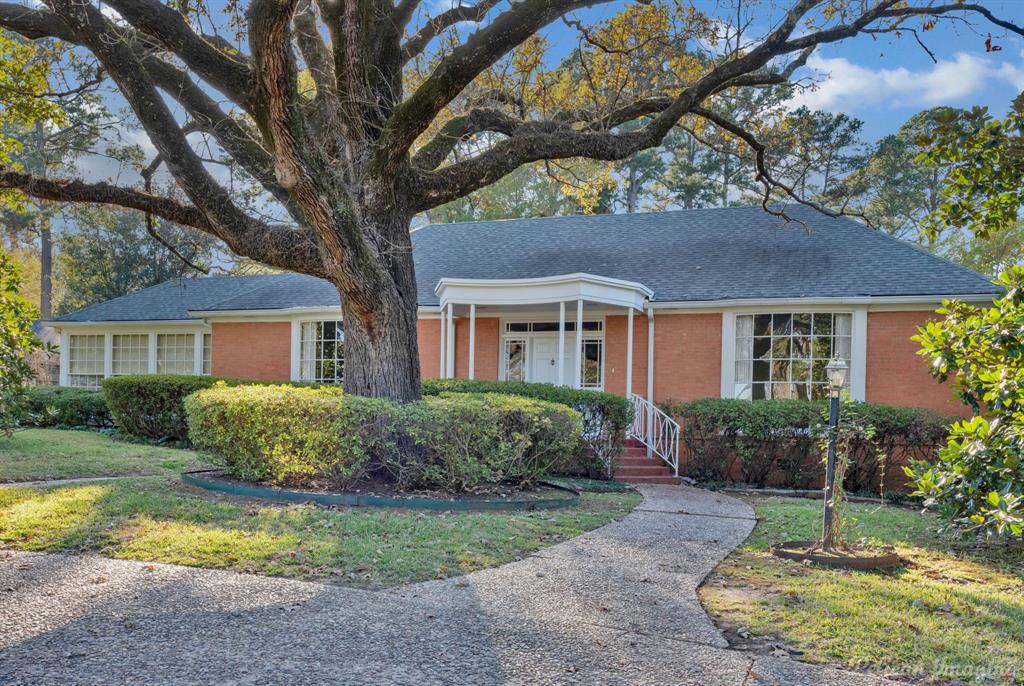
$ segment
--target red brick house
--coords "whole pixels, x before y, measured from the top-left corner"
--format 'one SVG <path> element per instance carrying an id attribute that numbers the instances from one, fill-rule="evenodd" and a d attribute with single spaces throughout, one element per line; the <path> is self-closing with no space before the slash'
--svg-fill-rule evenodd
<path id="1" fill-rule="evenodd" d="M 930 408 L 945 413 L 960 411 L 948 387 L 935 383 L 910 338 L 944 298 L 988 302 L 997 290 L 985 277 L 851 221 L 826 217 L 806 208 L 789 209 L 795 221 L 787 224 L 757 208 L 744 207 L 627 215 L 579 216 L 425 226 L 412 234 L 419 295 L 419 346 L 422 375 L 559 383 L 662 400 L 708 397 L 816 397 L 824 394 L 824 364 L 835 355 L 850 363 L 849 391 L 855 399 Z M 50 323 L 60 332 L 60 384 L 95 388 L 104 376 L 150 372 L 198 373 L 252 379 L 338 381 L 343 375 L 343 333 L 337 292 L 325 281 L 297 274 L 175 280 L 72 313 Z"/>

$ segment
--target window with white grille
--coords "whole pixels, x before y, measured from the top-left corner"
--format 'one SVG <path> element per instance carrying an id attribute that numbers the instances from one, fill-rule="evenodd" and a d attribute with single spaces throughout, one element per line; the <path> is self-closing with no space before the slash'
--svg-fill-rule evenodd
<path id="1" fill-rule="evenodd" d="M 156 367 L 157 373 L 166 374 L 195 374 L 195 336 L 191 333 L 186 334 L 158 334 L 157 339 L 157 360 Z"/>
<path id="2" fill-rule="evenodd" d="M 210 375 L 212 366 L 212 336 L 209 332 L 203 335 L 202 375 Z"/>
<path id="3" fill-rule="evenodd" d="M 322 383 L 343 383 L 344 375 L 344 333 L 342 321 L 313 321 L 302 323 L 300 339 L 300 380 Z"/>
<path id="4" fill-rule="evenodd" d="M 68 382 L 70 386 L 83 388 L 98 389 L 104 376 L 104 357 L 105 335 L 79 335 L 73 334 L 68 337 Z"/>
<path id="5" fill-rule="evenodd" d="M 827 397 L 827 381 L 825 366 L 831 358 L 839 358 L 851 364 L 852 326 L 852 315 L 848 313 L 804 313 L 743 314 L 736 317 L 735 397 L 746 399 L 782 398 L 815 399 Z"/>
<path id="6" fill-rule="evenodd" d="M 148 356 L 149 352 L 149 336 L 145 334 L 114 334 L 112 338 L 112 363 L 111 374 L 115 376 L 131 374 L 143 374 L 148 372 L 149 368 Z"/>

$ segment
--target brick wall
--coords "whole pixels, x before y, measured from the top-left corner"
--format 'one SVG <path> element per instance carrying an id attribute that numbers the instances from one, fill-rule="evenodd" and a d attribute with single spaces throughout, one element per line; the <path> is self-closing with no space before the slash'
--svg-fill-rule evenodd
<path id="1" fill-rule="evenodd" d="M 901 311 L 897 312 L 868 312 L 866 383 L 866 398 L 868 402 L 926 408 L 945 414 L 967 415 L 970 411 L 954 397 L 952 382 L 940 384 L 928 372 L 928 360 L 916 354 L 920 346 L 910 339 L 924 322 L 938 317 L 931 311 Z"/>
<path id="2" fill-rule="evenodd" d="M 218 376 L 245 379 L 287 381 L 290 377 L 291 324 L 287 322 L 245 322 L 241 323 L 212 323 L 212 348 L 211 371 L 214 376 Z"/>
<path id="3" fill-rule="evenodd" d="M 686 401 L 708 397 L 720 397 L 721 384 L 722 314 L 718 313 L 702 313 L 698 314 L 655 314 L 655 354 L 654 401 L 659 402 L 669 399 Z"/>
<path id="4" fill-rule="evenodd" d="M 484 380 L 497 380 L 499 356 L 498 350 L 500 337 L 499 317 L 477 317 L 475 325 L 475 379 Z M 469 318 L 460 318 L 455 320 L 455 377 L 460 378 L 469 378 Z"/>
<path id="5" fill-rule="evenodd" d="M 628 317 L 623 316 L 607 316 L 605 323 L 605 390 L 622 395 L 626 392 L 627 336 Z M 647 318 L 645 314 L 635 313 L 634 318 L 633 347 L 633 373 L 632 384 L 634 393 L 646 396 L 647 380 Z"/>
<path id="6" fill-rule="evenodd" d="M 421 374 L 421 378 L 440 378 L 440 319 L 419 319 L 417 323 L 417 335 Z"/>

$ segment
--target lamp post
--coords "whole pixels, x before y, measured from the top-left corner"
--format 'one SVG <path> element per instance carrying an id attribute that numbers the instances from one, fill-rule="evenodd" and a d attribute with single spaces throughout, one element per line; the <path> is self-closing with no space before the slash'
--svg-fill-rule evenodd
<path id="1" fill-rule="evenodd" d="M 833 549 L 833 505 L 836 457 L 838 434 L 839 409 L 840 395 L 846 383 L 848 367 L 844 360 L 833 358 L 825 367 L 828 383 L 830 401 L 828 442 L 825 483 L 822 546 L 824 550 L 829 551 Z"/>

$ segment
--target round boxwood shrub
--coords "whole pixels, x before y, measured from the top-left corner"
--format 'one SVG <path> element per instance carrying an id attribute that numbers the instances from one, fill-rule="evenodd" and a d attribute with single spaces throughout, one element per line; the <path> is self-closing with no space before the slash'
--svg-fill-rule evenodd
<path id="1" fill-rule="evenodd" d="M 472 491 L 486 484 L 532 485 L 566 454 L 578 449 L 582 419 L 572 408 L 542 401 L 494 394 L 439 396 L 404 405 L 384 400 L 344 395 L 336 388 L 300 388 L 289 386 L 217 386 L 188 396 L 184 404 L 192 442 L 209 452 L 228 473 L 244 479 L 287 486 L 344 488 L 366 479 L 385 481 L 400 490 L 436 489 L 454 492 Z"/>
<path id="2" fill-rule="evenodd" d="M 584 475 L 594 478 L 608 479 L 612 477 L 615 461 L 621 455 L 626 434 L 633 421 L 632 404 L 625 397 L 610 393 L 537 383 L 458 379 L 429 379 L 422 382 L 422 392 L 425 397 L 449 393 L 495 393 L 524 397 L 566 405 L 580 412 L 583 424 L 581 449 L 565 459 L 558 469 L 560 473 Z"/>
<path id="3" fill-rule="evenodd" d="M 25 413 L 20 422 L 22 425 L 44 427 L 82 427 L 105 428 L 113 425 L 113 420 L 102 391 L 54 386 L 35 386 L 27 388 L 26 395 Z"/>
<path id="4" fill-rule="evenodd" d="M 103 392 L 117 428 L 124 434 L 158 440 L 185 440 L 188 434 L 183 405 L 184 398 L 198 390 L 208 388 L 218 382 L 216 378 L 204 376 L 161 374 L 140 374 L 105 378 L 102 383 Z"/>

